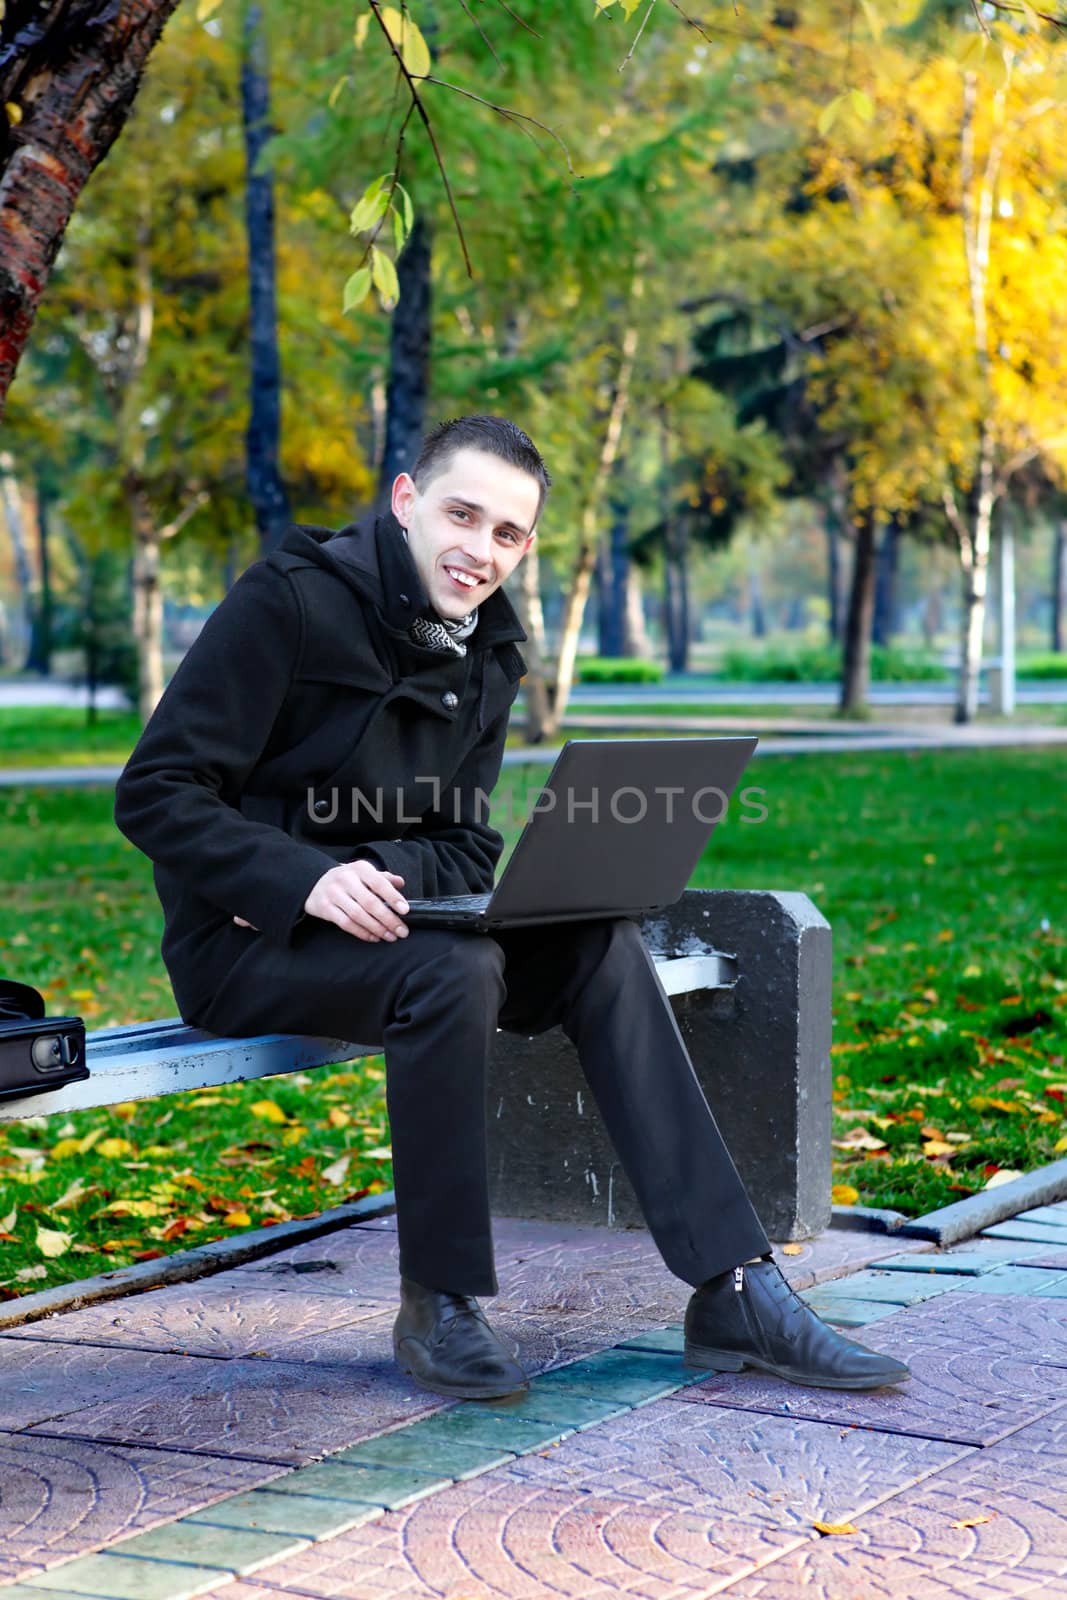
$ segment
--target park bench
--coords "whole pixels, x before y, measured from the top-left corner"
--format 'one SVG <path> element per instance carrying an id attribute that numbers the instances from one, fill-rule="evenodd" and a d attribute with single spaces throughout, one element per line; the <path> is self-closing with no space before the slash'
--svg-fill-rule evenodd
<path id="1" fill-rule="evenodd" d="M 830 929 L 806 895 L 779 891 L 688 891 L 667 911 L 645 918 L 641 927 L 705 1092 L 767 1231 L 776 1241 L 811 1237 L 830 1223 Z M 571 1044 L 558 1028 L 530 1039 L 499 1030 L 489 1083 L 491 1199 L 494 1214 L 640 1227 L 644 1220 L 585 1084 Z M 281 1034 L 249 1038 L 223 1038 L 170 1018 L 90 1031 L 86 1036 L 90 1078 L 50 1092 L 0 1102 L 0 1122 L 51 1115 L 348 1062 L 377 1050 L 355 1042 Z"/>

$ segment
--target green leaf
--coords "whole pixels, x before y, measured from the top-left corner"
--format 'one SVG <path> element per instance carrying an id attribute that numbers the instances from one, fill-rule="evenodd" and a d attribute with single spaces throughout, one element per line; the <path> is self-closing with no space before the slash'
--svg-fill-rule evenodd
<path id="1" fill-rule="evenodd" d="M 362 266 L 347 281 L 344 288 L 343 303 L 343 312 L 346 313 L 358 306 L 365 298 L 371 285 L 371 272 L 369 266 Z"/>
<path id="2" fill-rule="evenodd" d="M 344 88 L 350 83 L 351 79 L 349 74 L 344 74 L 337 82 L 333 88 L 328 98 L 328 105 L 330 109 L 334 108 Z"/>
<path id="3" fill-rule="evenodd" d="M 373 281 L 384 301 L 394 304 L 399 300 L 399 284 L 395 266 L 391 258 L 379 249 L 373 249 L 372 254 L 372 273 Z"/>
<path id="4" fill-rule="evenodd" d="M 392 174 L 385 174 L 368 185 L 352 212 L 350 218 L 350 231 L 354 234 L 369 229 L 384 214 L 389 202 L 386 187 L 391 178 Z"/>
<path id="5" fill-rule="evenodd" d="M 413 205 L 407 190 L 398 184 L 397 188 L 402 198 L 403 204 L 405 235 L 409 234 L 412 228 L 414 219 Z"/>
<path id="6" fill-rule="evenodd" d="M 394 236 L 395 249 L 398 257 L 403 247 L 406 239 L 402 215 L 400 211 L 394 207 L 393 214 Z"/>
<path id="7" fill-rule="evenodd" d="M 854 87 L 849 94 L 850 103 L 854 112 L 862 121 L 869 123 L 873 120 L 875 109 L 872 99 L 865 91 Z"/>

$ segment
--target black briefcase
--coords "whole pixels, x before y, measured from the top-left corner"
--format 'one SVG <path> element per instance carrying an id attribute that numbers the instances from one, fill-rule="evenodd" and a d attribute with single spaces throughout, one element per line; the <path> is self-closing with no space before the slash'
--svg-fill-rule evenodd
<path id="1" fill-rule="evenodd" d="M 0 978 L 0 1100 L 37 1094 L 88 1078 L 84 1020 L 78 1016 L 46 1017 L 44 998 L 32 986 Z"/>

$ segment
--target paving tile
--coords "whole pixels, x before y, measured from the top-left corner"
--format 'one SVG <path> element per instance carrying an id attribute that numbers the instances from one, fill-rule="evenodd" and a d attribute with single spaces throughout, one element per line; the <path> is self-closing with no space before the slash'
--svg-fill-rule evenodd
<path id="1" fill-rule="evenodd" d="M 1062 1203 L 1046 1205 L 1028 1209 L 1017 1214 L 1015 1220 L 1026 1222 L 1047 1222 L 1067 1228 L 1067 1203 Z"/>
<path id="2" fill-rule="evenodd" d="M 23 1341 L 137 1348 L 227 1358 L 284 1351 L 294 1348 L 309 1336 L 383 1314 L 383 1303 L 364 1296 L 315 1293 L 312 1281 L 304 1279 L 298 1292 L 283 1294 L 249 1279 L 234 1285 L 232 1273 L 190 1284 L 179 1284 L 34 1322 L 9 1334 Z"/>
<path id="3" fill-rule="evenodd" d="M 871 1269 L 858 1271 L 844 1279 L 823 1285 L 814 1290 L 805 1292 L 805 1298 L 811 1303 L 813 1299 L 831 1295 L 835 1300 L 852 1299 L 903 1306 L 918 1304 L 935 1296 L 949 1292 L 964 1281 L 962 1277 L 955 1280 L 936 1274 L 908 1274 Z"/>
<path id="4" fill-rule="evenodd" d="M 160 1395 L 183 1384 L 187 1365 L 179 1358 L 133 1350 L 107 1351 L 0 1337 L 0 1429 L 16 1430 L 47 1421 L 51 1422 L 88 1405 L 116 1404 L 139 1390 L 150 1389 Z"/>
<path id="5" fill-rule="evenodd" d="M 1045 1223 L 1023 1222 L 1010 1221 L 992 1225 L 983 1231 L 982 1237 L 1014 1240 L 1045 1244 L 1049 1246 L 1067 1246 L 1067 1226 L 1055 1226 Z"/>
<path id="6" fill-rule="evenodd" d="M 619 1340 L 613 1348 L 648 1351 L 681 1356 L 685 1346 L 684 1324 L 673 1324 L 659 1329 L 654 1329 Z"/>
<path id="7" fill-rule="evenodd" d="M 383 1340 L 365 1341 L 360 1322 L 351 1327 L 351 1360 L 311 1365 L 277 1360 L 240 1359 L 221 1361 L 186 1358 L 176 1379 L 163 1386 L 69 1412 L 41 1427 L 52 1436 L 79 1436 L 129 1444 L 143 1443 L 277 1463 L 300 1464 L 437 1408 L 434 1397 L 401 1374 Z M 136 1360 L 176 1362 L 181 1358 L 140 1356 Z M 121 1352 L 123 1360 L 135 1359 L 134 1353 Z M 83 1352 L 100 1357 L 100 1350 Z"/>
<path id="8" fill-rule="evenodd" d="M 473 1410 L 462 1403 L 448 1408 L 405 1431 L 427 1445 L 433 1442 L 488 1447 L 512 1454 L 549 1444 L 565 1436 L 567 1429 L 558 1423 L 526 1419 L 515 1416 L 495 1415 L 483 1410 Z M 355 1446 L 349 1451 L 341 1452 L 336 1459 L 353 1459 L 362 1446 Z"/>
<path id="9" fill-rule="evenodd" d="M 192 1600 L 218 1585 L 220 1580 L 232 1578 L 232 1574 L 224 1570 L 115 1556 L 106 1553 L 85 1556 L 45 1574 L 26 1580 L 27 1587 L 39 1596 L 56 1588 L 69 1589 L 81 1596 L 95 1596 L 107 1600 Z"/>
<path id="10" fill-rule="evenodd" d="M 337 1536 L 381 1513 L 378 1506 L 292 1494 L 272 1494 L 268 1487 L 236 1495 L 183 1519 L 186 1524 L 202 1524 L 218 1528 L 249 1529 L 295 1536 L 312 1542 Z"/>
<path id="11" fill-rule="evenodd" d="M 428 1424 L 416 1423 L 410 1426 L 366 1441 L 331 1458 L 357 1464 L 408 1466 L 422 1472 L 442 1475 L 450 1479 L 462 1479 L 512 1459 L 510 1449 L 447 1438 L 442 1434 L 427 1436 L 424 1430 Z M 519 1425 L 512 1419 L 495 1419 L 505 1429 Z"/>
<path id="12" fill-rule="evenodd" d="M 904 1254 L 922 1255 L 934 1248 L 929 1241 L 834 1229 L 827 1229 L 813 1240 L 790 1246 L 791 1254 L 785 1255 L 782 1245 L 773 1245 L 773 1257 L 794 1289 L 801 1290 L 842 1277 L 865 1266 L 881 1261 L 883 1257 Z"/>
<path id="13" fill-rule="evenodd" d="M 1067 1249 L 1050 1251 L 1046 1249 L 1042 1249 L 1023 1260 L 1017 1258 L 1017 1264 L 1042 1269 L 1067 1270 Z"/>
<path id="14" fill-rule="evenodd" d="M 391 1511 L 339 1538 L 315 1546 L 269 1569 L 269 1580 L 278 1590 L 249 1591 L 245 1600 L 279 1600 L 286 1593 L 329 1600 L 394 1600 L 545 1600 L 549 1596 L 566 1596 L 570 1600 L 608 1600 L 621 1592 L 632 1600 L 700 1600 L 798 1541 L 796 1534 L 722 1518 L 711 1505 L 688 1511 L 646 1507 L 632 1501 L 514 1478 L 511 1468 L 451 1486 L 403 1510 Z M 219 1589 L 218 1600 L 239 1592 Z"/>
<path id="15" fill-rule="evenodd" d="M 248 1489 L 277 1475 L 281 1469 L 217 1456 L 101 1444 L 81 1439 L 57 1439 L 24 1433 L 0 1437 L 0 1580 L 20 1577 L 118 1539 L 127 1533 L 169 1522 L 226 1494 Z"/>
<path id="16" fill-rule="evenodd" d="M 966 1446 L 797 1419 L 724 1412 L 662 1400 L 619 1417 L 595 1430 L 569 1437 L 547 1456 L 527 1455 L 494 1476 L 565 1488 L 574 1494 L 633 1500 L 651 1510 L 702 1510 L 758 1528 L 811 1536 L 813 1520 L 844 1521 L 974 1452 Z"/>
<path id="17" fill-rule="evenodd" d="M 920 1257 L 905 1255 L 883 1259 L 878 1262 L 878 1271 L 898 1271 L 916 1274 L 982 1275 L 1003 1264 L 1029 1264 L 1019 1259 L 1021 1254 L 1025 1259 L 1026 1248 L 1011 1241 L 981 1241 L 990 1247 L 985 1250 L 974 1248 L 946 1251 Z M 1039 1254 L 1038 1247 L 1030 1246 L 1031 1251 Z"/>
<path id="18" fill-rule="evenodd" d="M 274 1482 L 270 1489 L 277 1495 L 308 1496 L 337 1500 L 341 1499 L 384 1507 L 395 1507 L 433 1492 L 451 1479 L 442 1473 L 420 1473 L 414 1469 L 354 1464 L 334 1458 L 301 1468 Z"/>
<path id="19" fill-rule="evenodd" d="M 527 1393 L 488 1401 L 464 1401 L 464 1412 L 484 1412 L 491 1415 L 505 1415 L 558 1424 L 569 1432 L 588 1428 L 630 1409 L 627 1402 L 598 1399 L 567 1392 L 552 1393 L 534 1386 Z"/>
<path id="20" fill-rule="evenodd" d="M 798 1548 L 730 1587 L 730 1600 L 882 1600 L 934 1596 L 939 1600 L 1010 1600 L 1063 1600 L 1067 1595 L 1067 1500 L 1062 1489 L 1067 1472 L 1067 1407 L 982 1451 L 977 1451 L 889 1499 L 877 1509 L 857 1519 L 858 1534 L 847 1539 L 825 1538 Z"/>
<path id="21" fill-rule="evenodd" d="M 738 1374 L 708 1374 L 703 1384 L 673 1394 L 671 1404 L 724 1407 L 813 1419 L 974 1445 L 987 1445 L 1045 1414 L 1067 1398 L 1067 1320 L 1057 1302 L 1033 1297 L 1008 1297 L 955 1292 L 897 1312 L 874 1325 L 860 1342 L 906 1361 L 912 1378 L 900 1384 L 854 1393 L 805 1387 L 749 1371 Z"/>
<path id="22" fill-rule="evenodd" d="M 961 1290 L 981 1294 L 1012 1295 L 1030 1295 L 1053 1291 L 1057 1285 L 1067 1285 L 1067 1272 L 1039 1271 L 1027 1265 L 1004 1264 L 981 1276 L 964 1280 L 958 1285 Z"/>
<path id="23" fill-rule="evenodd" d="M 277 1534 L 261 1530 L 224 1528 L 192 1522 L 182 1519 L 169 1525 L 135 1535 L 109 1547 L 108 1554 L 212 1567 L 239 1575 L 251 1573 L 273 1561 L 284 1558 L 304 1548 L 311 1541 L 289 1534 Z"/>
<path id="24" fill-rule="evenodd" d="M 530 1385 L 544 1390 L 587 1394 L 595 1398 L 605 1396 L 635 1404 L 642 1404 L 682 1386 L 702 1381 L 706 1375 L 686 1367 L 677 1357 L 650 1352 L 609 1349 L 590 1359 L 577 1361 L 542 1374 L 532 1380 Z"/>
<path id="25" fill-rule="evenodd" d="M 832 1284 L 823 1289 L 817 1289 L 805 1295 L 807 1302 L 821 1319 L 838 1327 L 863 1327 L 896 1313 L 901 1307 L 891 1302 L 881 1301 L 877 1302 L 850 1298 L 836 1293 Z"/>

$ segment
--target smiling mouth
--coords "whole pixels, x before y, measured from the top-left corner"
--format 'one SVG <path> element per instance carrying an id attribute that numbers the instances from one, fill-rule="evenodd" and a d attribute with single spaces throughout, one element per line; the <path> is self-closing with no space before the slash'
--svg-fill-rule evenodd
<path id="1" fill-rule="evenodd" d="M 444 570 L 453 582 L 465 590 L 472 590 L 480 584 L 481 580 L 459 568 L 445 566 Z"/>

